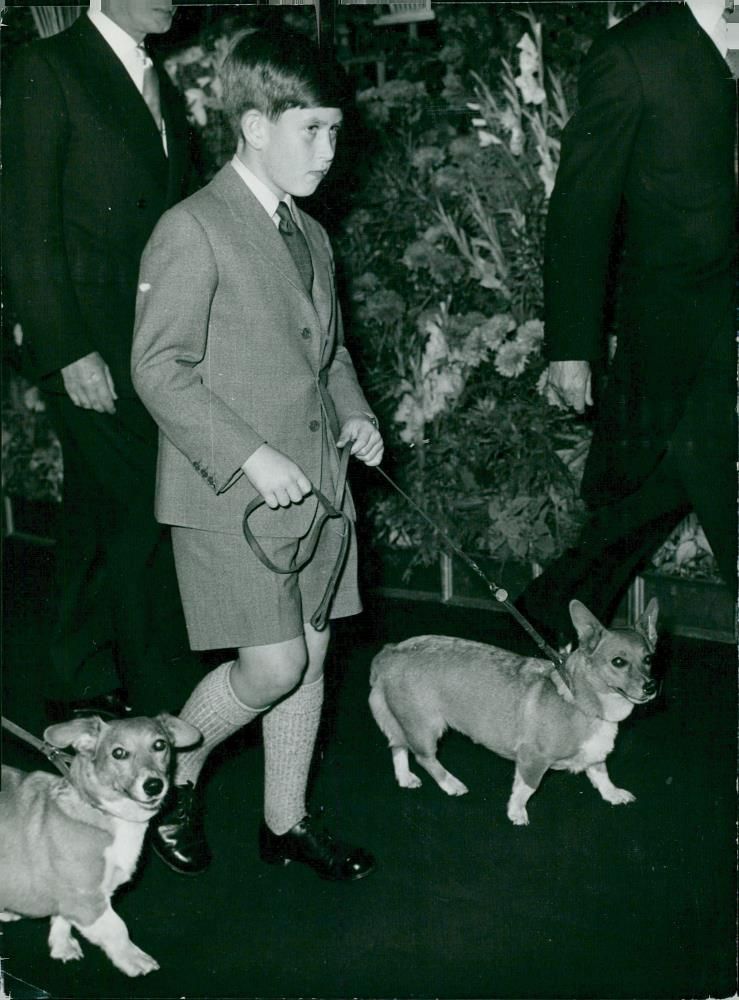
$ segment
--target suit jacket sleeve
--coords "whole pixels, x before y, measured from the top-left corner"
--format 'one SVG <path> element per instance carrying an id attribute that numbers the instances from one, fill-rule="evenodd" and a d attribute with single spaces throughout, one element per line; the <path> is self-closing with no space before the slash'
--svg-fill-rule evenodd
<path id="1" fill-rule="evenodd" d="M 343 323 L 340 306 L 337 299 L 336 306 L 336 346 L 328 371 L 328 389 L 335 407 L 336 414 L 340 427 L 349 417 L 359 415 L 375 418 L 373 413 L 359 385 L 355 369 L 349 352 L 345 345 Z M 328 237 L 323 233 L 333 272 L 334 267 L 333 256 Z"/>
<path id="2" fill-rule="evenodd" d="M 206 353 L 210 310 L 218 279 L 217 266 L 210 242 L 200 223 L 185 209 L 178 207 L 162 216 L 145 250 L 140 267 L 132 358 L 132 377 L 135 389 L 165 435 L 198 468 L 207 467 L 213 475 L 215 492 L 222 493 L 242 476 L 241 465 L 266 439 L 230 408 L 224 400 L 210 390 L 206 382 L 207 373 L 198 368 Z"/>
<path id="3" fill-rule="evenodd" d="M 70 136 L 66 102 L 56 74 L 43 57 L 32 47 L 18 55 L 7 81 L 4 97 L 3 122 L 6 127 L 3 146 L 4 172 L 4 270 L 10 298 L 20 321 L 38 372 L 42 376 L 56 371 L 91 352 L 94 348 L 80 310 L 71 280 L 63 230 L 62 199 L 66 150 Z"/>
<path id="4" fill-rule="evenodd" d="M 638 72 L 626 50 L 606 34 L 591 46 L 580 78 L 579 108 L 563 132 L 561 159 L 547 219 L 544 268 L 546 351 L 550 360 L 594 360 L 602 356 L 604 345 L 604 324 L 610 259 L 624 184 L 642 112 L 642 94 Z"/>

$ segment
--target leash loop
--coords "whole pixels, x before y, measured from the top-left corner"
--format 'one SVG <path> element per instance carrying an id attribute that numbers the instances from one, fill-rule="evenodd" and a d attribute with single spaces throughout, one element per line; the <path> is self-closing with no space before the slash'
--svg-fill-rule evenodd
<path id="1" fill-rule="evenodd" d="M 2 727 L 43 754 L 60 772 L 66 779 L 69 775 L 72 760 L 72 756 L 45 742 L 38 739 L 30 733 L 3 716 L 0 719 Z"/>
<path id="2" fill-rule="evenodd" d="M 263 565 L 276 574 L 285 575 L 296 573 L 303 569 L 312 559 L 323 531 L 329 520 L 340 519 L 342 523 L 342 534 L 339 552 L 323 595 L 318 607 L 310 619 L 310 624 L 318 631 L 324 630 L 328 622 L 329 613 L 335 590 L 347 556 L 351 533 L 349 516 L 342 510 L 350 452 L 350 448 L 348 444 L 342 451 L 334 503 L 330 502 L 316 486 L 312 491 L 323 511 L 316 520 L 309 534 L 302 557 L 287 567 L 278 566 L 265 552 L 249 526 L 249 519 L 254 512 L 265 504 L 265 500 L 260 496 L 255 497 L 247 506 L 244 513 L 242 525 L 244 537 L 255 555 Z"/>

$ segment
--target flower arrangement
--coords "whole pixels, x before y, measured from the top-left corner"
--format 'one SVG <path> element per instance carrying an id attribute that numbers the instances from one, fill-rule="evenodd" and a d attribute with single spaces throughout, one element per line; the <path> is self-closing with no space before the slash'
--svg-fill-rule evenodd
<path id="1" fill-rule="evenodd" d="M 574 540 L 584 513 L 577 494 L 591 435 L 586 420 L 564 409 L 547 392 L 544 377 L 541 262 L 544 221 L 559 159 L 559 136 L 570 114 L 577 55 L 592 37 L 598 5 L 554 6 L 521 12 L 506 5 L 492 13 L 485 4 L 449 4 L 437 7 L 441 46 L 397 56 L 395 79 L 360 91 L 356 98 L 373 154 L 352 209 L 334 235 L 337 263 L 346 281 L 347 329 L 373 405 L 381 416 L 392 475 L 468 552 L 526 563 L 546 562 Z M 58 499 L 61 491 L 61 455 L 38 393 L 12 373 L 5 383 L 2 409 L 4 489 L 30 498 Z M 218 67 L 236 30 L 244 27 L 244 12 L 213 22 L 195 42 L 170 55 L 166 68 L 188 102 L 191 121 L 201 139 L 207 179 L 232 151 L 233 137 L 222 111 Z M 374 539 L 428 563 L 438 558 L 439 544 L 422 519 L 374 476 L 362 481 Z M 685 521 L 654 558 L 659 572 L 716 579 L 713 556 L 695 517 Z M 338 13 L 364 24 L 371 9 L 345 6 Z M 608 24 L 635 5 L 608 3 Z M 312 30 L 313 17 L 297 8 L 295 28 Z M 253 10 L 247 22 L 257 26 L 259 10 Z"/>
<path id="2" fill-rule="evenodd" d="M 207 180 L 225 159 L 233 144 L 231 128 L 222 110 L 222 96 L 218 67 L 228 51 L 230 35 L 221 28 L 218 33 L 205 33 L 198 43 L 175 52 L 165 60 L 165 68 L 176 87 L 181 91 L 187 104 L 189 117 L 201 141 L 201 153 Z"/>
<path id="3" fill-rule="evenodd" d="M 659 572 L 670 576 L 715 581 L 720 581 L 720 576 L 715 558 L 703 530 L 695 514 L 689 514 L 678 526 L 652 559 L 652 566 Z"/>
<path id="4" fill-rule="evenodd" d="M 560 76 L 545 69 L 541 25 L 529 12 L 514 50 L 516 62 L 500 58 L 498 79 L 490 83 L 473 75 L 474 99 L 465 102 L 465 118 L 429 114 L 430 99 L 422 82 L 395 82 L 357 95 L 371 122 L 396 122 L 397 94 L 412 101 L 412 113 L 385 148 L 338 240 L 338 252 L 350 267 L 351 335 L 360 352 L 373 401 L 381 410 L 398 478 L 411 495 L 469 551 L 530 563 L 547 561 L 572 542 L 583 516 L 577 486 L 590 432 L 582 419 L 562 410 L 544 395 L 541 259 L 544 216 L 558 161 L 559 133 L 569 115 Z M 376 536 L 390 545 L 412 547 L 418 558 L 429 563 L 438 556 L 439 542 L 401 499 L 373 490 L 370 509 Z"/>
<path id="5" fill-rule="evenodd" d="M 48 418 L 44 401 L 38 390 L 17 373 L 8 374 L 3 381 L 2 410 L 2 490 L 7 494 L 33 500 L 60 502 L 63 475 L 61 447 Z"/>

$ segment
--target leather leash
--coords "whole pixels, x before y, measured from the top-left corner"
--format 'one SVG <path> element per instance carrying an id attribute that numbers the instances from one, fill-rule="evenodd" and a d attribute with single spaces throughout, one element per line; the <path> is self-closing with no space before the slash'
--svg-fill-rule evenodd
<path id="1" fill-rule="evenodd" d="M 250 502 L 245 511 L 243 519 L 243 533 L 253 552 L 265 566 L 275 573 L 286 575 L 300 571 L 312 558 L 324 527 L 330 519 L 341 518 L 343 522 L 343 533 L 340 551 L 318 608 L 311 619 L 311 625 L 319 631 L 326 627 L 333 594 L 346 557 L 350 536 L 348 516 L 341 509 L 345 488 L 350 449 L 347 444 L 342 453 L 336 495 L 333 505 L 315 486 L 313 492 L 323 510 L 309 535 L 305 554 L 301 560 L 288 567 L 278 567 L 265 553 L 248 525 L 249 517 L 266 502 L 259 496 Z M 547 659 L 552 662 L 562 682 L 570 691 L 570 683 L 564 668 L 565 658 L 552 648 L 508 598 L 508 592 L 487 577 L 475 561 L 458 547 L 447 534 L 380 466 L 375 468 L 384 478 L 429 525 L 439 536 L 447 548 L 471 568 L 483 581 L 498 603 L 502 605 L 530 636 Z"/>
<path id="2" fill-rule="evenodd" d="M 257 558 L 272 572 L 283 575 L 293 574 L 304 568 L 312 559 L 322 532 L 329 520 L 340 518 L 342 522 L 342 535 L 340 549 L 320 603 L 310 620 L 310 624 L 318 631 L 324 630 L 328 622 L 330 608 L 338 580 L 344 565 L 350 540 L 350 518 L 342 509 L 350 451 L 348 444 L 342 452 L 335 498 L 332 504 L 318 488 L 314 487 L 312 491 L 323 510 L 315 522 L 309 534 L 302 558 L 287 567 L 280 567 L 271 560 L 264 551 L 251 530 L 248 523 L 250 516 L 266 502 L 259 495 L 249 503 L 245 510 L 242 524 L 244 537 Z"/>
<path id="3" fill-rule="evenodd" d="M 37 738 L 3 716 L 0 720 L 3 728 L 41 752 L 60 772 L 65 778 L 69 776 L 72 760 L 72 756 Z"/>
<path id="4" fill-rule="evenodd" d="M 508 598 L 508 592 L 487 577 L 475 561 L 458 547 L 443 529 L 438 526 L 431 518 L 382 468 L 377 466 L 377 470 L 385 479 L 436 532 L 449 550 L 456 555 L 481 578 L 494 597 L 526 631 L 546 657 L 555 667 L 558 675 L 567 688 L 571 690 L 569 681 L 564 668 L 565 658 L 551 647 Z"/>

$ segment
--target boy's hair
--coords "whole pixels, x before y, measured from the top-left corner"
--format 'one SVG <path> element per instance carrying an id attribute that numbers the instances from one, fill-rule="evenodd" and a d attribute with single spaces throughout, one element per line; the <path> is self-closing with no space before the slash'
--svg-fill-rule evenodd
<path id="1" fill-rule="evenodd" d="M 240 119 L 247 110 L 255 109 L 274 121 L 285 111 L 291 108 L 343 107 L 347 103 L 348 93 L 346 76 L 335 62 L 322 56 L 317 46 L 305 36 L 282 29 L 261 30 L 240 32 L 234 39 L 221 67 L 220 75 L 223 91 L 223 109 L 238 138 L 240 131 Z"/>

